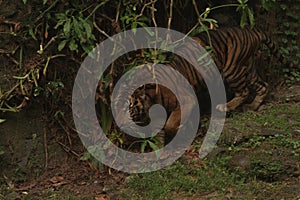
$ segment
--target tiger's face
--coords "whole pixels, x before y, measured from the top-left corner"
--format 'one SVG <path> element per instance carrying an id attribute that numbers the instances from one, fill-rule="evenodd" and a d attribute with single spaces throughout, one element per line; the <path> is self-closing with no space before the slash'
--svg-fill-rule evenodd
<path id="1" fill-rule="evenodd" d="M 132 120 L 136 123 L 140 125 L 145 125 L 149 124 L 150 120 L 149 115 L 149 110 L 152 104 L 151 98 L 146 94 L 145 95 L 145 90 L 138 88 L 129 98 L 129 113 Z"/>

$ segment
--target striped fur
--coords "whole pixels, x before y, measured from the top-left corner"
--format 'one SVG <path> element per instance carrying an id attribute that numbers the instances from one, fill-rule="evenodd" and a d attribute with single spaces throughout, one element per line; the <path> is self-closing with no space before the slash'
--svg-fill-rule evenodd
<path id="1" fill-rule="evenodd" d="M 255 110 L 260 106 L 267 94 L 268 84 L 261 79 L 257 73 L 255 66 L 252 66 L 251 62 L 257 51 L 261 47 L 263 43 L 278 57 L 278 51 L 276 46 L 265 33 L 257 29 L 253 29 L 247 28 L 243 29 L 239 28 L 226 28 L 222 29 L 209 31 L 209 36 L 205 32 L 196 35 L 193 39 L 203 46 L 212 46 L 212 56 L 225 82 L 235 94 L 234 98 L 225 104 L 220 104 L 215 107 L 220 111 L 230 111 L 234 110 L 245 102 L 250 92 L 254 92 L 254 99 L 250 104 L 244 105 L 244 108 Z M 175 133 L 180 123 L 180 110 L 178 102 L 173 94 L 167 89 L 159 85 L 149 84 L 139 88 L 131 95 L 130 102 L 130 115 L 134 122 L 147 122 L 149 108 L 154 104 L 160 104 L 165 106 L 169 118 L 165 126 L 165 133 Z M 202 75 L 188 62 L 184 59 L 175 55 L 174 58 L 168 65 L 182 74 L 194 88 L 199 100 L 200 99 L 205 87 Z M 194 47 L 191 46 L 182 50 L 192 55 L 191 57 L 196 57 Z M 171 81 L 180 86 L 175 80 L 169 80 Z M 203 75 L 210 77 L 209 73 Z"/>

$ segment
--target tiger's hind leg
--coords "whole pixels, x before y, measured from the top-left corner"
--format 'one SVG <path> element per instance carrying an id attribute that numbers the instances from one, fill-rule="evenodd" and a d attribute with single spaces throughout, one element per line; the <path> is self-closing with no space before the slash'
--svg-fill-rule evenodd
<path id="1" fill-rule="evenodd" d="M 243 110 L 245 111 L 250 110 L 258 110 L 258 109 L 264 100 L 268 93 L 268 84 L 261 79 L 258 75 L 257 73 L 256 75 L 256 79 L 251 79 L 254 80 L 251 85 L 253 89 L 255 92 L 255 96 L 253 100 L 250 104 L 246 104 L 243 106 Z"/>

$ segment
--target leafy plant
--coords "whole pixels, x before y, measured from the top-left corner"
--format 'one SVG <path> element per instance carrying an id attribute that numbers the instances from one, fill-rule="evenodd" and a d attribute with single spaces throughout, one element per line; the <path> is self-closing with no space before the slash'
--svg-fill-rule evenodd
<path id="1" fill-rule="evenodd" d="M 279 50 L 281 55 L 288 61 L 287 65 L 283 67 L 282 71 L 288 84 L 291 84 L 295 82 L 299 82 L 300 80 L 299 66 L 300 60 L 299 47 L 298 38 L 299 22 L 299 18 L 300 4 L 294 4 L 293 9 L 290 9 L 290 6 L 294 1 L 287 0 L 289 1 L 280 2 L 278 11 L 281 17 L 281 21 L 279 25 L 278 24 L 279 30 L 277 33 L 279 40 L 280 49 Z"/>
<path id="2" fill-rule="evenodd" d="M 88 147 L 87 152 L 79 159 L 85 161 L 89 161 L 92 166 L 96 169 L 99 170 L 103 170 L 104 168 L 103 164 L 96 158 L 103 158 L 105 156 L 103 150 L 101 149 L 100 149 L 97 145 L 93 146 Z M 94 154 L 95 156 L 95 157 L 93 156 Z"/>
<path id="3" fill-rule="evenodd" d="M 251 10 L 247 5 L 248 0 L 239 0 L 237 1 L 241 4 L 237 7 L 237 11 L 241 12 L 242 16 L 241 15 L 240 26 L 243 27 L 244 27 L 247 21 L 247 17 L 249 21 L 251 27 L 253 27 L 255 23 L 253 12 Z"/>
<path id="4" fill-rule="evenodd" d="M 266 10 L 269 11 L 267 10 L 271 10 L 270 9 L 275 7 L 276 0 L 261 0 L 262 7 Z"/>
<path id="5" fill-rule="evenodd" d="M 69 49 L 78 53 L 78 51 L 79 45 L 83 50 L 88 53 L 92 50 L 93 46 L 94 43 L 96 39 L 92 32 L 93 32 L 93 24 L 91 20 L 91 19 L 84 17 L 82 13 L 75 9 L 69 9 L 64 13 L 57 13 L 56 15 L 57 23 L 55 27 L 53 28 L 58 30 L 58 35 L 60 36 L 61 40 L 61 41 L 58 46 L 58 50 L 60 51 L 65 48 L 66 45 L 68 44 Z"/>
<path id="6" fill-rule="evenodd" d="M 155 151 L 159 150 L 159 148 L 161 148 L 163 144 L 161 144 L 161 143 L 154 135 L 153 137 L 147 138 L 140 140 L 138 140 L 132 143 L 128 149 L 132 149 L 130 148 L 136 144 L 139 144 L 140 145 L 140 149 L 141 153 L 144 153 L 146 149 L 146 147 L 150 147 L 150 150 Z M 141 135 L 146 136 L 142 133 L 138 133 Z"/>

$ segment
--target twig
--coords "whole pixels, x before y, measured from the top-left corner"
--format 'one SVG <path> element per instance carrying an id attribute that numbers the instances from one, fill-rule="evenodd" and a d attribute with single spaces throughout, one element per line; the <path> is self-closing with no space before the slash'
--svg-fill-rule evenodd
<path id="1" fill-rule="evenodd" d="M 154 0 L 149 2 L 145 4 L 144 4 L 139 15 L 135 16 L 134 20 L 136 21 L 137 19 L 143 15 L 144 11 L 147 6 L 152 5 L 152 9 L 153 11 L 153 6 L 157 1 L 158 0 Z"/>
<path id="2" fill-rule="evenodd" d="M 20 83 L 18 83 L 8 91 L 4 93 L 0 96 L 0 100 L 4 100 L 5 99 L 18 87 L 19 87 Z"/>
<path id="3" fill-rule="evenodd" d="M 198 21 L 200 25 L 201 23 L 200 18 L 201 20 L 200 15 L 196 2 L 194 1 L 196 0 L 192 0 L 193 5 L 198 18 Z"/>
<path id="4" fill-rule="evenodd" d="M 158 1 L 156 0 L 155 1 L 151 1 L 152 5 L 151 14 L 153 23 L 156 28 L 157 26 L 157 24 L 155 18 L 155 3 Z"/>
<path id="5" fill-rule="evenodd" d="M 72 142 L 69 131 L 65 128 L 65 125 L 64 127 L 60 120 L 57 120 L 59 124 L 65 132 L 67 135 L 68 141 L 70 146 L 71 144 L 72 146 Z"/>
<path id="6" fill-rule="evenodd" d="M 59 35 L 52 37 L 49 42 L 45 45 L 43 49 L 40 50 L 44 50 L 43 51 L 48 48 L 48 46 L 54 42 L 55 42 L 56 39 Z"/>
<path id="7" fill-rule="evenodd" d="M 171 25 L 173 14 L 173 0 L 170 0 L 170 11 L 168 12 L 170 12 L 168 20 L 168 25 L 167 23 L 168 31 L 169 31 L 170 31 Z M 171 40 L 171 37 L 169 33 L 171 32 L 168 32 L 167 37 L 166 35 L 166 40 L 168 44 Z"/>
<path id="8" fill-rule="evenodd" d="M 5 24 L 10 24 L 14 25 L 18 23 L 18 22 L 13 21 L 9 20 L 2 20 L 4 21 L 0 22 L 0 24 L 4 23 Z"/>
<path id="9" fill-rule="evenodd" d="M 168 20 L 168 24 L 167 27 L 168 25 L 168 30 L 170 30 L 172 18 L 173 16 L 173 0 L 170 0 L 170 12 Z"/>
<path id="10" fill-rule="evenodd" d="M 155 8 L 154 6 L 156 1 L 154 1 L 152 5 L 151 14 L 151 16 L 154 26 L 157 27 L 157 24 L 155 18 Z M 154 63 L 156 63 L 157 55 L 157 48 L 158 34 L 156 29 L 155 34 L 156 38 L 154 48 Z M 154 68 L 153 69 L 154 71 Z"/>
<path id="11" fill-rule="evenodd" d="M 116 43 L 124 49 L 126 49 L 126 47 L 121 43 L 115 40 L 111 37 L 104 31 L 99 27 L 98 26 L 95 21 L 95 19 L 93 23 L 93 24 L 96 29 L 105 36 L 111 41 Z M 116 45 L 113 47 L 116 48 Z"/>
<path id="12" fill-rule="evenodd" d="M 20 63 L 14 58 L 9 54 L 6 54 L 9 59 L 11 59 L 11 61 L 15 63 L 15 64 L 19 66 Z"/>
<path id="13" fill-rule="evenodd" d="M 20 46 L 18 46 L 13 50 L 8 51 L 6 50 L 0 49 L 0 54 L 5 54 L 10 60 L 11 58 L 11 61 L 17 65 L 21 64 L 16 60 L 16 59 L 11 56 L 11 54 L 14 54 Z"/>
<path id="14" fill-rule="evenodd" d="M 108 38 L 112 41 L 114 40 L 103 30 L 99 27 L 98 26 L 94 20 L 93 24 L 96 29 L 102 34 Z"/>
<path id="15" fill-rule="evenodd" d="M 44 143 L 45 157 L 45 169 L 49 168 L 48 167 L 48 153 L 47 138 L 47 132 L 45 126 L 44 128 Z"/>
<path id="16" fill-rule="evenodd" d="M 62 146 L 62 147 L 67 153 L 71 153 L 77 157 L 79 158 L 81 156 L 79 154 L 72 150 L 68 147 L 62 143 L 58 141 L 57 142 L 58 144 Z"/>
<path id="17" fill-rule="evenodd" d="M 116 18 L 115 19 L 116 23 L 117 23 L 119 19 L 120 11 L 121 1 L 119 1 L 119 3 L 117 7 Z"/>
<path id="18" fill-rule="evenodd" d="M 111 22 L 114 22 L 114 19 L 111 18 L 104 14 L 100 13 L 98 14 L 103 17 L 104 18 L 105 18 Z"/>

